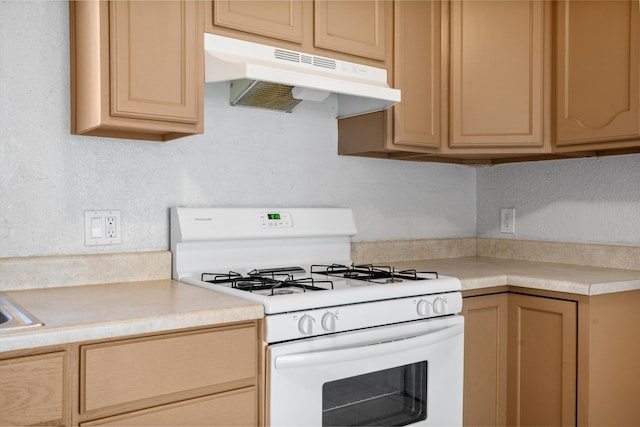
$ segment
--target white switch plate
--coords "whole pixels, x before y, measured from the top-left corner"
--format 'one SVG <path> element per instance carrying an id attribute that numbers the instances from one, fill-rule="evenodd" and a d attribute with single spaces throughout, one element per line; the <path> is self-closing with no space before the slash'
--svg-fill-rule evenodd
<path id="1" fill-rule="evenodd" d="M 121 214 L 119 210 L 107 210 L 97 211 L 84 211 L 85 225 L 85 246 L 122 244 L 121 225 Z"/>
<path id="2" fill-rule="evenodd" d="M 515 208 L 500 208 L 500 233 L 515 234 Z"/>

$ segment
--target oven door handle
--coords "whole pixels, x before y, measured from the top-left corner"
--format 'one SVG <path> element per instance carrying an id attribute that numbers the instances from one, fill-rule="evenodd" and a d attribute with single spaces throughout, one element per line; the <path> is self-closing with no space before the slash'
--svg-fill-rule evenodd
<path id="1" fill-rule="evenodd" d="M 425 334 L 402 339 L 361 346 L 322 351 L 290 354 L 276 356 L 274 363 L 276 369 L 286 369 L 313 366 L 324 364 L 344 362 L 387 355 L 393 353 L 411 350 L 439 343 L 452 338 L 463 334 L 464 330 L 464 324 L 459 324 Z"/>

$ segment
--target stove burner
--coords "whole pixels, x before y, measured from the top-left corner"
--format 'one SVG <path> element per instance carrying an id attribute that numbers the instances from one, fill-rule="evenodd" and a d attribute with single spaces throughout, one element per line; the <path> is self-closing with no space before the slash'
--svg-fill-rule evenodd
<path id="1" fill-rule="evenodd" d="M 397 271 L 391 266 L 356 265 L 347 266 L 336 264 L 330 265 L 315 265 L 311 267 L 311 272 L 316 274 L 360 280 L 378 283 L 394 283 L 409 280 L 417 281 L 430 279 L 432 277 L 423 277 L 426 275 L 432 275 L 436 280 L 438 277 L 438 272 L 418 272 L 414 269 Z"/>
<path id="2" fill-rule="evenodd" d="M 289 272 L 294 270 L 288 269 L 251 270 L 246 277 L 240 274 L 232 271 L 228 273 L 202 273 L 201 280 L 207 282 L 217 284 L 230 284 L 232 288 L 250 292 L 270 291 L 269 295 L 280 295 L 312 291 L 320 291 L 334 288 L 332 280 L 316 280 L 310 277 L 295 279 Z M 294 271 L 306 271 L 303 269 L 299 268 Z M 326 287 L 320 287 L 319 284 L 326 284 Z"/>

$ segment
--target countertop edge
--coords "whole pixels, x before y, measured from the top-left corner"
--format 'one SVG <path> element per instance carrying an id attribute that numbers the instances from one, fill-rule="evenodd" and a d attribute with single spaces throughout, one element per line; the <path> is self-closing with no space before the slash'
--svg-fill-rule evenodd
<path id="1" fill-rule="evenodd" d="M 0 353 L 33 348 L 79 343 L 96 340 L 123 338 L 130 336 L 158 333 L 167 333 L 188 328 L 211 327 L 231 323 L 261 319 L 264 315 L 264 307 L 260 304 L 171 280 L 161 280 L 99 285 L 75 286 L 63 288 L 16 291 L 8 292 L 9 296 L 44 322 L 44 326 L 30 327 L 23 330 L 0 332 Z M 59 301 L 77 295 L 77 300 L 70 305 L 80 313 L 65 318 L 66 313 L 55 308 L 62 305 Z M 93 304 L 97 301 L 101 302 L 100 310 L 94 309 Z M 114 319 L 107 318 L 114 309 L 116 315 Z M 144 301 L 141 307 L 137 301 Z M 145 299 L 140 296 L 150 297 Z"/>

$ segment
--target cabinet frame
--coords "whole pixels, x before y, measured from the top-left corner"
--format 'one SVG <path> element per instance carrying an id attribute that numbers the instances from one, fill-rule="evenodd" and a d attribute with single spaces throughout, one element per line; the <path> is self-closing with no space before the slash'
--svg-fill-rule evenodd
<path id="1" fill-rule="evenodd" d="M 577 365 L 574 371 L 577 385 L 575 389 L 576 397 L 575 418 L 571 424 L 583 426 L 596 425 L 634 425 L 640 417 L 640 407 L 637 403 L 637 388 L 640 383 L 640 371 L 637 367 L 637 354 L 640 354 L 640 328 L 629 327 L 629 325 L 640 325 L 640 290 L 628 291 L 589 296 L 507 285 L 463 291 L 463 312 L 467 300 L 471 297 L 488 297 L 498 294 L 528 296 L 575 303 L 577 316 L 576 347 L 576 355 Z M 509 426 L 516 422 L 509 418 Z M 510 379 L 508 390 L 513 386 Z"/>

